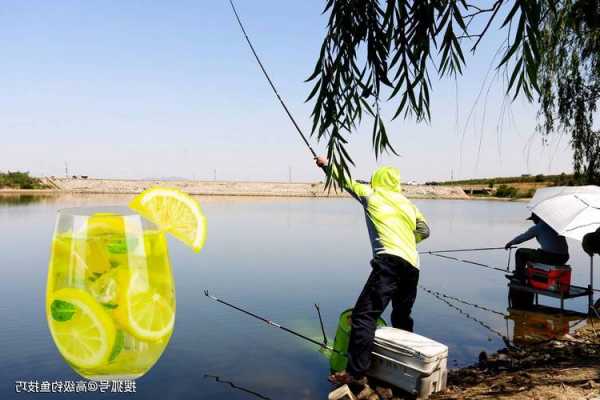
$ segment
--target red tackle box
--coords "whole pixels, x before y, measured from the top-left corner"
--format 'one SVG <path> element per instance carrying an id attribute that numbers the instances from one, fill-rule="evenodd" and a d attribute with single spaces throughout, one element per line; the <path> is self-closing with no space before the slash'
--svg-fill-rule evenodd
<path id="1" fill-rule="evenodd" d="M 567 265 L 552 265 L 530 262 L 532 263 L 527 263 L 527 277 L 530 286 L 536 289 L 554 291 L 562 293 L 568 293 L 571 283 L 571 267 Z"/>

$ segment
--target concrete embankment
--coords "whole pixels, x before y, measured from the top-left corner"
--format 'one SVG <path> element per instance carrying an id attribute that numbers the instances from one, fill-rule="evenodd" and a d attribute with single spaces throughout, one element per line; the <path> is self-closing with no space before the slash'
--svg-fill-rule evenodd
<path id="1" fill-rule="evenodd" d="M 324 183 L 293 183 L 271 182 L 244 182 L 210 181 L 172 180 L 165 181 L 159 180 L 128 180 L 104 179 L 44 178 L 43 181 L 55 190 L 60 192 L 79 193 L 126 194 L 135 194 L 154 186 L 161 186 L 177 188 L 194 195 L 250 196 L 297 197 L 348 197 L 347 193 L 325 190 Z M 406 196 L 412 198 L 469 199 L 461 187 L 416 185 L 405 185 L 403 190 Z"/>

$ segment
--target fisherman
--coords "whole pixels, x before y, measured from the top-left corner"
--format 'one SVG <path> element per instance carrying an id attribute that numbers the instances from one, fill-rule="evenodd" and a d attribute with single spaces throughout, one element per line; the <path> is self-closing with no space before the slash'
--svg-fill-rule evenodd
<path id="1" fill-rule="evenodd" d="M 370 365 L 377 321 L 391 300 L 393 309 L 391 316 L 392 325 L 396 328 L 413 331 L 413 321 L 410 315 L 416 298 L 419 273 L 419 257 L 415 245 L 429 236 L 430 232 L 423 214 L 402 194 L 399 171 L 391 167 L 381 167 L 374 172 L 370 184 L 362 184 L 349 179 L 344 180 L 343 187 L 357 200 L 361 203 L 365 211 L 367 226 L 373 252 L 372 271 L 354 307 L 351 318 L 352 324 L 348 352 L 348 370 L 332 374 L 329 379 L 332 383 L 341 385 L 363 380 Z M 327 157 L 316 157 L 316 164 L 325 170 L 329 169 Z M 331 167 L 334 178 L 338 179 L 338 173 L 335 167 Z"/>
<path id="2" fill-rule="evenodd" d="M 515 260 L 516 265 L 514 275 L 506 277 L 524 283 L 526 276 L 526 266 L 528 262 L 537 262 L 554 265 L 564 265 L 569 259 L 569 252 L 567 243 L 565 237 L 560 235 L 546 223 L 539 218 L 534 212 L 527 220 L 533 221 L 534 225 L 529 229 L 506 244 L 505 250 L 534 238 L 540 243 L 541 249 L 520 248 L 516 251 Z"/>

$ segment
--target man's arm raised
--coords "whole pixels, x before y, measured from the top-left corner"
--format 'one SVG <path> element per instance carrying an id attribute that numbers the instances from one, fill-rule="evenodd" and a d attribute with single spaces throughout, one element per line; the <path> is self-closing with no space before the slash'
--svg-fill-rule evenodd
<path id="1" fill-rule="evenodd" d="M 349 177 L 344 176 L 343 184 L 343 188 L 348 191 L 351 195 L 359 200 L 362 197 L 367 197 L 373 192 L 370 186 L 355 181 L 348 178 Z M 325 156 L 320 156 L 315 159 L 317 165 L 321 168 L 327 173 L 330 167 L 332 171 L 332 175 L 336 181 L 339 177 L 339 172 L 335 166 L 329 166 L 328 160 Z"/>

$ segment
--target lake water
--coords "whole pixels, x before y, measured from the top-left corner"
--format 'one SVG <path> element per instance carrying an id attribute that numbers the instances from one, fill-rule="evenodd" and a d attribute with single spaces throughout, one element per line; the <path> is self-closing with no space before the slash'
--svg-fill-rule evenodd
<path id="1" fill-rule="evenodd" d="M 208 299 L 203 294 L 204 289 L 232 303 L 238 304 L 317 339 L 321 334 L 313 303 L 320 303 L 328 335 L 334 335 L 339 313 L 353 304 L 370 272 L 370 248 L 362 211 L 359 205 L 350 199 L 285 199 L 212 197 L 200 199 L 209 221 L 209 234 L 206 248 L 198 255 L 174 240 L 170 240 L 170 252 L 176 284 L 177 312 L 175 330 L 169 346 L 156 366 L 137 382 L 135 398 L 204 399 L 324 399 L 331 388 L 327 381 L 328 362 L 313 345 Z M 0 259 L 3 272 L 0 282 L 0 353 L 3 359 L 0 374 L 0 399 L 58 397 L 53 395 L 15 393 L 15 382 L 21 380 L 80 380 L 61 358 L 49 334 L 44 313 L 46 277 L 50 245 L 57 209 L 83 205 L 126 204 L 130 196 L 86 196 L 67 195 L 55 197 L 0 196 Z M 417 200 L 417 204 L 429 220 L 433 236 L 419 247 L 424 250 L 499 246 L 528 227 L 526 203 L 482 201 Z M 468 318 L 430 294 L 420 290 L 414 309 L 416 332 L 448 344 L 450 366 L 461 366 L 474 362 L 481 351 L 493 351 L 503 346 L 502 340 L 493 330 L 512 337 L 516 328 L 513 322 L 495 314 L 458 304 L 464 311 L 490 328 Z M 428 288 L 507 313 L 506 279 L 502 273 L 427 255 L 422 257 L 421 284 Z M 576 242 L 570 242 L 575 283 L 587 285 L 589 261 Z M 500 267 L 507 266 L 507 252 L 500 251 L 459 254 L 464 258 Z M 587 302 L 577 300 L 567 302 L 568 307 L 583 311 Z M 125 394 L 87 394 L 91 398 L 117 398 Z M 232 383 L 240 389 L 218 382 L 213 376 Z M 557 305 L 546 299 L 544 304 Z"/>

